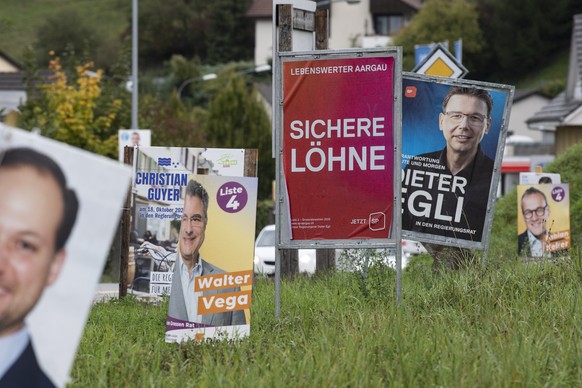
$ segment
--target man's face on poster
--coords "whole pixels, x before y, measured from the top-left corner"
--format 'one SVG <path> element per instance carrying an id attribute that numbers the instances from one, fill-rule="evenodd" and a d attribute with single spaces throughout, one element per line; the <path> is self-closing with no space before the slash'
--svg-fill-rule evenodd
<path id="1" fill-rule="evenodd" d="M 64 206 L 61 189 L 51 175 L 28 166 L 0 167 L 0 336 L 12 333 L 20 329 L 26 316 L 38 301 L 44 289 L 56 280 L 64 262 L 64 248 L 55 253 L 56 235 L 63 216 Z"/>
<path id="2" fill-rule="evenodd" d="M 139 133 L 135 132 L 131 135 L 132 146 L 139 146 L 140 144 L 140 137 Z"/>
<path id="3" fill-rule="evenodd" d="M 204 242 L 207 219 L 202 200 L 197 196 L 186 195 L 185 198 L 183 213 L 180 230 L 180 242 L 179 240 L 180 253 L 185 260 L 195 263 L 198 258 L 200 248 Z"/>
<path id="4" fill-rule="evenodd" d="M 550 211 L 546 201 L 542 195 L 534 193 L 523 197 L 521 202 L 522 212 L 527 229 L 534 235 L 538 237 L 542 235 L 545 231 L 546 225 L 546 221 L 549 215 Z"/>
<path id="5" fill-rule="evenodd" d="M 469 153 L 476 149 L 483 137 L 489 131 L 490 120 L 487 116 L 487 105 L 483 100 L 477 97 L 467 95 L 457 94 L 450 97 L 444 112 L 439 115 L 439 126 L 447 142 L 447 150 L 451 152 L 460 154 Z"/>

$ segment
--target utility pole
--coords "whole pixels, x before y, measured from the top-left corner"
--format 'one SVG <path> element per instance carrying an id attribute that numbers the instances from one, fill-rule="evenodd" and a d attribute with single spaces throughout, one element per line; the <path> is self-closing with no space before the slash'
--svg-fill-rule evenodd
<path id="1" fill-rule="evenodd" d="M 132 0 L 132 101 L 131 124 L 131 129 L 139 129 L 138 120 L 138 0 Z"/>

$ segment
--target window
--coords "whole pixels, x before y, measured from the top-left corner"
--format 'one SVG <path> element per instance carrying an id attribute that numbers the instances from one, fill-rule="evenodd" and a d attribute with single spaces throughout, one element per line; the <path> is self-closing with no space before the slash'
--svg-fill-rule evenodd
<path id="1" fill-rule="evenodd" d="M 401 30 L 404 26 L 404 19 L 403 15 L 374 15 L 374 27 L 376 35 L 386 35 L 384 36 L 392 35 L 396 33 Z"/>

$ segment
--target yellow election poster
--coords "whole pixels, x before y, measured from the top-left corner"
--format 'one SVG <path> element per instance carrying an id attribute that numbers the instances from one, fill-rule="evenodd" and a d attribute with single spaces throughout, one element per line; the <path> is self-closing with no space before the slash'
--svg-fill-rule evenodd
<path id="1" fill-rule="evenodd" d="M 518 223 L 518 254 L 525 258 L 532 259 L 557 257 L 567 255 L 571 245 L 570 230 L 570 213 L 569 208 L 570 196 L 568 184 L 534 184 L 532 185 L 519 185 L 517 189 Z"/>

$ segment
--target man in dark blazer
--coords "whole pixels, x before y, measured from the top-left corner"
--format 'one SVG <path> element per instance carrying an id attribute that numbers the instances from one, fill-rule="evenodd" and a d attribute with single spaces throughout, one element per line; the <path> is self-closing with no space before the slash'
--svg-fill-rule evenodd
<path id="1" fill-rule="evenodd" d="M 56 281 L 64 263 L 65 257 L 65 245 L 74 225 L 78 208 L 78 202 L 75 193 L 67 187 L 66 179 L 60 167 L 49 157 L 29 148 L 15 148 L 6 151 L 0 158 L 0 387 L 49 387 L 54 385 L 39 366 L 25 323 L 25 318 L 34 307 L 45 289 Z"/>
<path id="2" fill-rule="evenodd" d="M 218 326 L 241 325 L 247 324 L 243 310 L 230 311 L 211 314 L 198 315 L 198 296 L 225 293 L 239 291 L 238 288 L 205 291 L 197 294 L 194 290 L 195 277 L 220 274 L 226 272 L 200 258 L 199 250 L 204 241 L 206 227 L 208 220 L 208 212 L 209 196 L 201 184 L 191 179 L 187 186 L 184 202 L 183 215 L 180 229 L 178 249 L 172 281 L 168 312 L 169 319 L 198 323 L 201 326 Z"/>
<path id="3" fill-rule="evenodd" d="M 402 230 L 426 233 L 472 241 L 482 241 L 490 189 L 494 166 L 494 161 L 483 152 L 480 143 L 491 127 L 492 97 L 487 90 L 469 87 L 453 86 L 449 90 L 442 103 L 442 111 L 439 115 L 439 127 L 446 141 L 445 148 L 432 152 L 413 156 L 404 170 L 403 185 L 403 205 Z"/>

